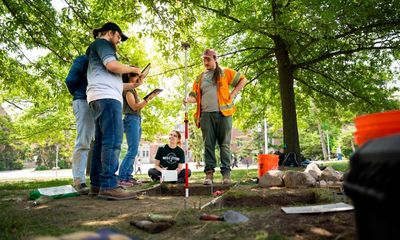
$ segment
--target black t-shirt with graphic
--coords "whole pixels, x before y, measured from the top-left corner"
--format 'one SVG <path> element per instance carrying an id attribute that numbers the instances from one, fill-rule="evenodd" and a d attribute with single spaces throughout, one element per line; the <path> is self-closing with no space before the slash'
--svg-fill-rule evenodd
<path id="1" fill-rule="evenodd" d="M 177 169 L 178 165 L 178 163 L 185 163 L 185 159 L 184 152 L 179 146 L 173 149 L 168 146 L 168 144 L 166 144 L 165 146 L 159 147 L 156 154 L 155 159 L 160 161 L 160 167 L 167 168 L 167 170 L 173 170 Z"/>

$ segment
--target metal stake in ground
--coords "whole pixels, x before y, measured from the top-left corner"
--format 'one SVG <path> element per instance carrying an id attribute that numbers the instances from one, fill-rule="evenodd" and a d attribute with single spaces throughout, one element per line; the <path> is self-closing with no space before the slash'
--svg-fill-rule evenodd
<path id="1" fill-rule="evenodd" d="M 184 148 L 185 154 L 185 169 L 186 167 L 185 176 L 185 197 L 189 197 L 188 178 L 188 170 L 189 172 L 188 163 L 188 115 L 188 107 L 186 103 L 185 106 L 185 121 L 184 119 L 185 125 L 185 150 Z M 189 97 L 188 96 L 187 81 L 187 51 L 190 47 L 189 43 L 185 42 L 184 41 L 181 45 L 185 52 L 185 63 L 184 61 L 185 68 L 184 72 L 185 86 L 185 98 Z"/>

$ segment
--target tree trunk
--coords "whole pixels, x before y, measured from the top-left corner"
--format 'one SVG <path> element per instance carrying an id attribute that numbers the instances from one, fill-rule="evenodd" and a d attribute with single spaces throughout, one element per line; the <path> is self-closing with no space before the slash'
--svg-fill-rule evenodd
<path id="1" fill-rule="evenodd" d="M 328 159 L 328 155 L 326 147 L 326 143 L 324 135 L 322 130 L 321 125 L 319 118 L 317 118 L 317 123 L 318 131 L 320 136 L 320 140 L 322 149 L 323 155 L 324 160 L 327 161 Z"/>
<path id="2" fill-rule="evenodd" d="M 299 157 L 300 151 L 298 133 L 296 110 L 294 88 L 293 66 L 291 65 L 286 45 L 283 39 L 279 36 L 274 36 L 273 38 L 275 45 L 275 55 L 277 59 L 278 67 L 278 71 L 280 87 L 280 92 L 282 111 L 283 130 L 285 149 L 284 148 L 285 153 L 293 152 Z"/>

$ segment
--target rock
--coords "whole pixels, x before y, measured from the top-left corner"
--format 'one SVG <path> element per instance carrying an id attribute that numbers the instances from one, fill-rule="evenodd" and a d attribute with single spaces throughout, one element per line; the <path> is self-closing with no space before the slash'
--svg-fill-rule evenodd
<path id="1" fill-rule="evenodd" d="M 304 172 L 307 173 L 308 173 L 317 180 L 319 179 L 322 173 L 322 172 L 316 163 L 312 163 L 308 164 Z"/>
<path id="2" fill-rule="evenodd" d="M 151 233 L 158 233 L 163 231 L 171 227 L 172 225 L 171 223 L 167 222 L 154 222 L 156 223 L 146 220 L 132 220 L 131 222 L 130 220 L 130 225 L 135 226 L 138 228 L 139 228 Z"/>
<path id="3" fill-rule="evenodd" d="M 284 174 L 283 179 L 285 187 L 290 188 L 300 188 L 315 187 L 316 185 L 316 180 L 309 174 L 304 172 L 288 171 Z"/>
<path id="4" fill-rule="evenodd" d="M 258 183 L 260 187 L 264 187 L 283 186 L 283 172 L 279 170 L 270 170 L 260 178 L 259 183 Z"/>
<path id="5" fill-rule="evenodd" d="M 340 173 L 336 171 L 331 167 L 330 166 L 326 168 L 322 171 L 321 178 L 321 180 L 330 181 L 337 182 L 335 181 L 340 181 L 341 175 L 342 174 L 338 174 Z"/>
<path id="6" fill-rule="evenodd" d="M 326 187 L 327 186 L 327 182 L 323 180 L 322 179 L 319 183 L 319 186 L 322 187 Z"/>

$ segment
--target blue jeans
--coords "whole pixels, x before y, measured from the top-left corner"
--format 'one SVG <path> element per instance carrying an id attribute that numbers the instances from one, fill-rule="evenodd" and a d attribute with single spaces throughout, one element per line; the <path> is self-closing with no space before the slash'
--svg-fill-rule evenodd
<path id="1" fill-rule="evenodd" d="M 100 99 L 91 102 L 89 104 L 94 116 L 95 122 L 95 142 L 93 148 L 90 177 L 91 186 L 99 187 L 100 191 L 112 189 L 116 188 L 118 186 L 118 182 L 116 172 L 118 169 L 118 163 L 123 134 L 122 119 L 122 104 L 118 100 L 112 99 Z"/>
<path id="2" fill-rule="evenodd" d="M 94 135 L 95 125 L 92 113 L 86 100 L 84 99 L 77 99 L 73 101 L 73 111 L 75 116 L 77 133 L 75 144 L 72 157 L 72 172 L 74 181 L 79 180 L 81 184 L 86 182 L 85 173 L 87 162 L 88 155 L 90 148 L 90 142 L 94 139 Z"/>
<path id="3" fill-rule="evenodd" d="M 141 117 L 137 115 L 129 114 L 125 114 L 123 122 L 124 126 L 124 130 L 126 137 L 128 148 L 126 155 L 123 160 L 120 167 L 119 174 L 119 179 L 123 181 L 127 181 L 132 178 L 134 160 L 138 152 L 139 144 L 141 137 L 142 130 L 141 127 Z"/>

